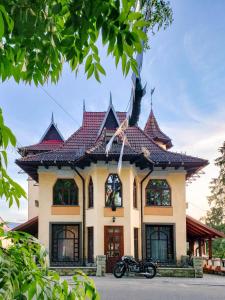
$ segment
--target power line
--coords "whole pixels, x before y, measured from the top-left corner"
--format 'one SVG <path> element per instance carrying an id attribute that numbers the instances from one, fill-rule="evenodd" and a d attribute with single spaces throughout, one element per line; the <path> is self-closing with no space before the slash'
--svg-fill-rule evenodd
<path id="1" fill-rule="evenodd" d="M 40 87 L 47 96 L 57 105 L 63 110 L 65 114 L 67 114 L 79 127 L 80 125 L 76 119 L 67 111 L 66 111 L 62 105 L 47 91 L 41 86 Z"/>

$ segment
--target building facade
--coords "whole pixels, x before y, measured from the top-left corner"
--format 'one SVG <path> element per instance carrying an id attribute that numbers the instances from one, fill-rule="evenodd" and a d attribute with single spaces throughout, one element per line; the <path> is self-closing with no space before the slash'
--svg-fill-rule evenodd
<path id="1" fill-rule="evenodd" d="M 65 141 L 63 139 L 53 120 L 41 140 L 38 144 L 18 149 L 22 157 L 15 162 L 28 174 L 29 221 L 25 224 L 35 226 L 40 243 L 44 244 L 50 255 L 50 262 L 52 266 L 71 266 L 94 263 L 96 255 L 106 255 L 107 261 L 107 270 L 111 272 L 113 264 L 123 255 L 131 255 L 138 259 L 147 258 L 154 258 L 165 264 L 175 264 L 187 251 L 186 199 L 185 192 L 186 180 L 198 172 L 209 163 L 206 160 L 170 151 L 172 144 L 171 139 L 161 131 L 152 110 L 152 108 L 144 130 L 137 126 L 129 127 L 125 132 L 127 140 L 124 146 L 121 170 L 118 174 L 118 165 L 122 144 L 122 135 L 116 137 L 108 154 L 106 154 L 106 146 L 117 129 L 126 117 L 126 112 L 116 112 L 111 101 L 106 112 L 83 112 L 83 121 L 81 127 Z"/>

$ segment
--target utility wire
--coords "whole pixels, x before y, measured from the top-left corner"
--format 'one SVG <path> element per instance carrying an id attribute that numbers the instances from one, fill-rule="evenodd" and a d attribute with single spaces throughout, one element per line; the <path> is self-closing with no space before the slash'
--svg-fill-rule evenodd
<path id="1" fill-rule="evenodd" d="M 80 125 L 76 119 L 67 111 L 66 110 L 51 94 L 41 86 L 40 87 L 47 96 L 59 107 L 64 111 L 64 113 L 68 115 L 76 124 L 77 125 L 80 127 Z"/>

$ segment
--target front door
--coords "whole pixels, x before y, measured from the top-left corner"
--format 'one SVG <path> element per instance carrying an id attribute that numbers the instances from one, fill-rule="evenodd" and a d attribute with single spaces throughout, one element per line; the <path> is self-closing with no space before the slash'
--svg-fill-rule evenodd
<path id="1" fill-rule="evenodd" d="M 104 229 L 104 241 L 105 247 L 104 245 L 104 250 L 106 257 L 106 272 L 110 274 L 113 270 L 113 268 L 116 263 L 124 254 L 124 247 L 123 230 L 123 226 L 105 226 Z"/>

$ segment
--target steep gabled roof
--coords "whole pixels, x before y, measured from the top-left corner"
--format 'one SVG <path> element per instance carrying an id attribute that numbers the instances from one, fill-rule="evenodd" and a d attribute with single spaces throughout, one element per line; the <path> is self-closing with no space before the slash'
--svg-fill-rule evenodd
<path id="1" fill-rule="evenodd" d="M 154 115 L 152 107 L 147 121 L 145 126 L 144 131 L 147 135 L 155 141 L 159 141 L 160 142 L 166 146 L 166 149 L 168 149 L 172 147 L 172 143 L 170 138 L 164 133 L 162 132 Z"/>
<path id="2" fill-rule="evenodd" d="M 53 114 L 52 115 L 52 116 L 50 124 L 41 138 L 39 143 L 33 145 L 22 147 L 21 146 L 18 150 L 21 155 L 24 156 L 31 153 L 34 154 L 36 153 L 49 151 L 57 149 L 61 145 L 63 144 L 64 140 L 64 139 L 57 127 L 56 123 L 55 125 Z"/>
<path id="3" fill-rule="evenodd" d="M 112 103 L 112 96 L 110 92 L 110 99 L 109 106 L 107 112 L 106 112 L 103 120 L 101 125 L 99 129 L 98 136 L 102 133 L 102 131 L 104 128 L 109 129 L 114 129 L 114 130 L 119 127 L 120 123 L 119 119 Z"/>
<path id="4" fill-rule="evenodd" d="M 104 130 L 98 136 L 107 112 L 88 112 L 84 111 L 83 118 L 83 125 L 63 143 L 58 149 L 45 153 L 41 153 L 24 157 L 16 161 L 19 166 L 32 177 L 36 180 L 38 180 L 37 171 L 38 166 L 58 166 L 67 165 L 72 167 L 77 166 L 83 168 L 93 162 L 100 160 L 106 161 L 114 159 L 118 160 L 122 143 L 118 139 L 118 142 L 113 144 L 113 146 L 107 158 L 105 152 L 105 148 L 107 141 L 104 137 Z M 165 150 L 161 147 L 147 134 L 142 129 L 137 126 L 127 128 L 126 135 L 129 143 L 125 146 L 123 160 L 129 161 L 135 164 L 141 168 L 150 168 L 152 164 L 158 167 L 166 168 L 167 167 L 173 167 L 177 168 L 181 167 L 185 169 L 188 177 L 192 175 L 203 167 L 208 164 L 208 161 L 203 159 Z M 120 123 L 126 118 L 126 112 L 115 112 L 117 118 Z"/>

